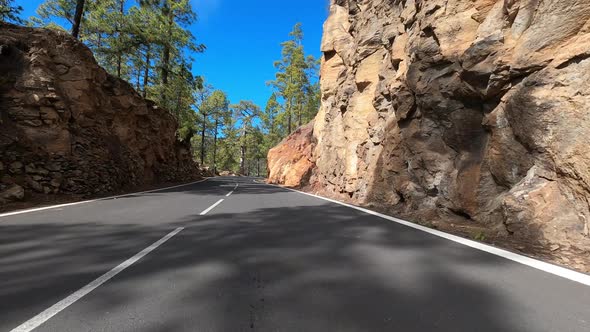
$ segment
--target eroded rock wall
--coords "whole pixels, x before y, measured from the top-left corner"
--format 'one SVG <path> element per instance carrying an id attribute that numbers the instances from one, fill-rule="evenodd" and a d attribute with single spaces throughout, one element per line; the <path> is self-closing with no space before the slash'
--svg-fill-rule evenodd
<path id="1" fill-rule="evenodd" d="M 193 163 L 189 144 L 176 140 L 177 122 L 169 112 L 158 108 L 151 102 L 144 99 L 126 82 L 109 75 L 98 65 L 89 49 L 65 33 L 42 29 L 23 28 L 0 23 L 0 165 L 1 191 L 18 185 L 24 187 L 26 192 L 78 194 L 101 194 L 144 185 L 193 179 L 199 176 L 197 166 Z"/>
<path id="2" fill-rule="evenodd" d="M 310 184 L 359 203 L 386 206 L 401 214 L 419 219 L 451 214 L 486 225 L 500 234 L 514 234 L 545 243 L 571 244 L 589 249 L 588 230 L 590 195 L 590 1 L 579 0 L 332 0 L 330 14 L 324 26 L 323 54 L 321 74 L 322 106 L 314 125 L 313 173 Z"/>

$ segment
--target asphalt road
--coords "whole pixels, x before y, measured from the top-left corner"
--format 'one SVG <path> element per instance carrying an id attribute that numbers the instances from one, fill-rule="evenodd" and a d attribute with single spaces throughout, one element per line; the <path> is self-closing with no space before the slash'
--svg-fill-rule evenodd
<path id="1" fill-rule="evenodd" d="M 585 285 L 353 209 L 281 188 L 255 183 L 249 178 L 217 178 L 188 186 L 30 213 L 0 217 L 0 331 L 20 330 L 51 331 L 348 331 L 590 331 L 590 287 Z"/>

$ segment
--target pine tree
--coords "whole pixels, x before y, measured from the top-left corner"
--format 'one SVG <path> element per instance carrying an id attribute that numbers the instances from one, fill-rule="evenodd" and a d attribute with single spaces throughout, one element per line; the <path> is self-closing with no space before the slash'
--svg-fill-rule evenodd
<path id="1" fill-rule="evenodd" d="M 195 91 L 194 96 L 196 101 L 195 105 L 197 109 L 197 114 L 200 123 L 201 137 L 199 148 L 201 165 L 205 165 L 206 136 L 206 132 L 209 125 L 209 118 L 211 110 L 208 101 L 213 91 L 213 87 L 211 85 L 205 84 L 202 88 Z"/>
<path id="2" fill-rule="evenodd" d="M 212 163 L 214 172 L 218 171 L 217 170 L 217 143 L 220 126 L 223 124 L 223 118 L 225 117 L 232 116 L 229 113 L 229 102 L 225 93 L 220 90 L 215 90 L 208 99 L 207 104 L 209 109 L 209 113 L 212 117 L 213 127 L 213 144 Z"/>
<path id="3" fill-rule="evenodd" d="M 265 143 L 265 135 L 259 127 L 254 126 L 250 129 L 249 134 L 246 139 L 247 152 L 246 157 L 247 163 L 246 174 L 249 176 L 255 174 L 260 177 L 264 172 L 266 167 L 261 167 L 261 161 L 265 160 L 267 153 L 264 143 Z"/>
<path id="4" fill-rule="evenodd" d="M 160 106 L 170 109 L 178 116 L 179 90 L 185 90 L 183 86 L 190 85 L 194 79 L 193 75 L 187 75 L 191 70 L 189 63 L 193 62 L 189 54 L 203 52 L 206 46 L 197 43 L 188 28 L 197 18 L 188 0 L 85 0 L 84 14 L 79 19 L 80 23 L 79 36 L 94 52 L 99 63 L 112 74 L 130 81 L 147 98 L 155 100 Z M 38 17 L 32 19 L 34 24 L 43 26 L 56 27 L 53 18 L 62 18 L 68 25 L 60 28 L 66 30 L 70 28 L 74 31 L 76 26 L 76 10 L 81 1 L 75 0 L 46 0 L 37 10 Z"/>
<path id="5" fill-rule="evenodd" d="M 18 24 L 23 24 L 24 22 L 19 16 L 23 9 L 21 6 L 17 6 L 13 4 L 14 0 L 0 0 L 0 22 L 10 22 Z"/>
<path id="6" fill-rule="evenodd" d="M 170 94 L 174 94 L 174 87 L 167 86 L 171 80 L 171 76 L 175 74 L 175 69 L 180 63 L 179 59 L 186 57 L 183 51 L 187 50 L 194 53 L 204 52 L 205 46 L 201 44 L 196 44 L 195 39 L 187 27 L 195 22 L 197 17 L 193 10 L 189 0 L 143 0 L 139 2 L 146 8 L 150 8 L 157 13 L 158 21 L 156 26 L 160 27 L 156 33 L 158 34 L 157 39 L 161 52 L 160 62 L 158 66 L 160 73 L 159 79 L 160 83 L 158 100 L 162 103 L 171 98 Z"/>
<path id="7" fill-rule="evenodd" d="M 38 17 L 32 17 L 31 21 L 34 25 L 61 29 L 66 30 L 71 29 L 74 24 L 77 2 L 77 0 L 47 0 L 39 6 L 36 11 Z M 59 18 L 65 20 L 69 25 L 69 27 L 63 27 L 58 25 L 53 22 L 53 18 Z"/>
<path id="8" fill-rule="evenodd" d="M 297 23 L 290 34 L 291 39 L 281 44 L 282 46 L 282 59 L 274 63 L 278 71 L 275 80 L 269 83 L 275 89 L 276 93 L 284 103 L 283 109 L 284 115 L 276 117 L 282 121 L 285 121 L 286 125 L 287 135 L 293 131 L 295 121 L 300 127 L 306 117 L 307 110 L 306 105 L 311 101 L 309 95 L 315 93 L 312 81 L 317 71 L 317 61 L 311 56 L 306 57 L 303 45 L 303 32 L 300 23 Z"/>
<path id="9" fill-rule="evenodd" d="M 280 125 L 281 123 L 280 119 L 281 113 L 281 106 L 278 101 L 275 93 L 273 93 L 269 99 L 265 108 L 260 117 L 262 121 L 262 131 L 264 135 L 263 146 L 262 150 L 266 153 L 271 148 L 279 143 L 282 137 L 286 136 L 286 129 Z"/>
<path id="10" fill-rule="evenodd" d="M 234 118 L 238 120 L 240 128 L 240 136 L 239 140 L 240 150 L 240 163 L 239 172 L 244 175 L 248 173 L 246 166 L 248 147 L 248 134 L 252 132 L 253 126 L 253 120 L 257 117 L 259 117 L 260 112 L 260 108 L 251 101 L 240 101 L 238 104 L 231 106 Z"/>
<path id="11" fill-rule="evenodd" d="M 85 0 L 77 0 L 74 16 L 74 19 L 72 27 L 72 36 L 76 38 L 78 38 L 80 27 L 81 22 L 84 11 Z"/>
<path id="12" fill-rule="evenodd" d="M 233 115 L 230 113 L 223 117 L 222 137 L 218 143 L 219 148 L 218 161 L 219 169 L 236 173 L 239 172 L 240 165 L 238 157 L 240 153 L 239 140 L 239 129 L 237 129 L 237 122 Z"/>
<path id="13" fill-rule="evenodd" d="M 159 31 L 159 19 L 158 12 L 148 4 L 140 2 L 140 6 L 134 6 L 130 8 L 128 12 L 129 22 L 129 27 L 131 31 L 132 42 L 135 47 L 135 52 L 130 53 L 130 64 L 134 72 L 135 84 L 145 99 L 148 95 L 148 90 L 152 90 L 149 92 L 150 96 L 156 95 L 150 87 L 157 85 L 158 79 L 151 70 L 157 66 L 159 61 L 158 50 L 163 42 L 161 41 L 162 37 Z"/>

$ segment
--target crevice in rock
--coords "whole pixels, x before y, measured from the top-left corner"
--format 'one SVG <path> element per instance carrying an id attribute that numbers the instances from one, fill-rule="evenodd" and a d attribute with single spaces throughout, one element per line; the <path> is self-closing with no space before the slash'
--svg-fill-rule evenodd
<path id="1" fill-rule="evenodd" d="M 367 87 L 369 87 L 372 83 L 368 81 L 364 81 L 362 82 L 358 82 L 356 83 L 357 89 L 359 93 L 363 93 Z"/>
<path id="2" fill-rule="evenodd" d="M 424 34 L 425 37 L 428 38 L 432 37 L 439 47 L 440 47 L 441 44 L 432 26 L 428 26 L 422 30 Z"/>
<path id="3" fill-rule="evenodd" d="M 402 204 L 406 203 L 406 199 L 401 191 L 397 190 L 395 191 L 399 198 L 398 204 Z"/>
<path id="4" fill-rule="evenodd" d="M 324 55 L 325 61 L 329 61 L 330 60 L 335 56 L 336 56 L 337 52 L 334 50 L 330 50 L 332 51 L 328 51 L 324 52 Z"/>
<path id="5" fill-rule="evenodd" d="M 433 188 L 428 189 L 426 193 L 427 193 L 427 195 L 431 197 L 435 197 L 438 196 L 439 192 L 438 188 L 437 187 L 433 187 Z"/>
<path id="6" fill-rule="evenodd" d="M 448 210 L 454 214 L 468 220 L 472 221 L 473 219 L 471 215 L 464 211 L 460 209 L 452 208 L 449 207 Z"/>
<path id="7" fill-rule="evenodd" d="M 432 8 L 430 9 L 425 12 L 425 16 L 429 16 L 429 15 L 433 14 L 440 9 L 441 9 L 441 6 L 437 4 Z"/>
<path id="8" fill-rule="evenodd" d="M 589 58 L 590 58 L 590 53 L 585 53 L 574 56 L 573 58 L 572 58 L 562 63 L 555 68 L 559 69 L 563 69 L 571 65 L 580 63 L 581 62 Z"/>
<path id="9" fill-rule="evenodd" d="M 391 63 L 393 67 L 393 69 L 397 72 L 399 71 L 400 65 L 403 60 L 404 59 L 393 59 L 392 57 Z"/>

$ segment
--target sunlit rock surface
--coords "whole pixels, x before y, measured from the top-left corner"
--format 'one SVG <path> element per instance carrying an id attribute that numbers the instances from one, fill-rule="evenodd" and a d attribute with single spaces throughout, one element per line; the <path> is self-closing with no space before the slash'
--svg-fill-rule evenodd
<path id="1" fill-rule="evenodd" d="M 305 139 L 313 150 L 310 162 L 314 167 L 312 172 L 300 178 L 284 177 L 286 184 L 309 185 L 330 194 L 359 203 L 384 206 L 396 213 L 418 219 L 454 215 L 485 226 L 500 236 L 511 234 L 543 244 L 555 243 L 589 249 L 588 229 L 590 198 L 590 28 L 590 5 L 587 1 L 569 0 L 348 0 L 333 0 L 324 29 L 321 77 L 322 105 L 314 124 L 313 139 Z M 276 162 L 279 158 L 275 152 L 269 157 Z"/>

